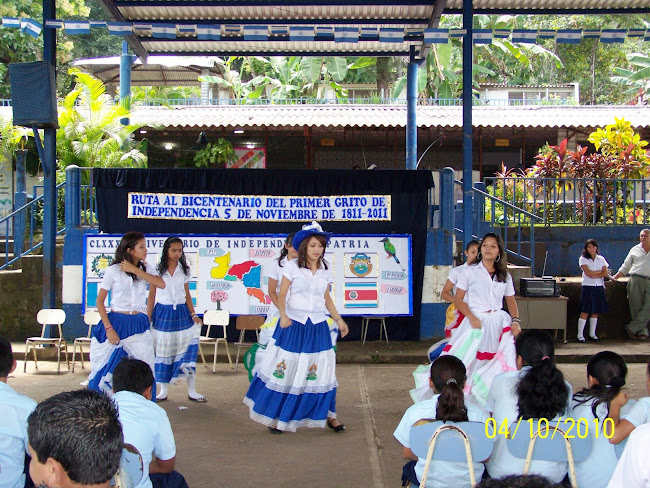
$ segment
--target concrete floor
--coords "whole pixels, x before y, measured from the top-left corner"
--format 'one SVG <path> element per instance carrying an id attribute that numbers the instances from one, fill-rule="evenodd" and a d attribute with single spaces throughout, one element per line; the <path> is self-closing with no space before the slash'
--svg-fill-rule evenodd
<path id="1" fill-rule="evenodd" d="M 413 385 L 411 374 L 415 365 L 403 364 L 342 364 L 337 367 L 339 386 L 337 407 L 339 419 L 347 425 L 347 432 L 337 434 L 328 429 L 301 429 L 294 433 L 270 435 L 265 427 L 250 420 L 247 409 L 241 401 L 248 387 L 248 378 L 243 366 L 235 373 L 225 363 L 218 363 L 216 373 L 200 365 L 198 369 L 197 388 L 209 401 L 202 404 L 188 401 L 184 384 L 171 387 L 169 400 L 160 404 L 168 413 L 174 430 L 177 446 L 177 468 L 186 478 L 191 487 L 209 488 L 227 486 L 280 488 L 292 486 L 331 487 L 370 486 L 377 488 L 398 487 L 403 463 L 400 446 L 391 434 L 411 402 L 408 391 Z M 22 361 L 8 382 L 12 387 L 38 401 L 59 392 L 79 388 L 88 371 L 77 366 L 75 374 L 66 371 L 56 375 L 56 363 L 45 361 L 39 363 L 40 372 L 34 372 L 33 363 L 29 362 L 27 375 L 22 372 Z M 631 398 L 645 396 L 645 364 L 630 364 L 626 389 Z M 586 369 L 584 364 L 561 364 L 560 368 L 576 390 L 586 385 Z"/>

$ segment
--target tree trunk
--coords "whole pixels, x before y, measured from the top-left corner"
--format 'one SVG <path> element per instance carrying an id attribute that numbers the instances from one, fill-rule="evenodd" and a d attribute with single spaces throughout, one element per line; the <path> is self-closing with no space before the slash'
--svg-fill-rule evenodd
<path id="1" fill-rule="evenodd" d="M 390 58 L 386 57 L 377 57 L 376 68 L 377 90 L 379 95 L 383 98 L 390 98 L 389 88 L 390 76 L 390 67 L 389 69 Z"/>

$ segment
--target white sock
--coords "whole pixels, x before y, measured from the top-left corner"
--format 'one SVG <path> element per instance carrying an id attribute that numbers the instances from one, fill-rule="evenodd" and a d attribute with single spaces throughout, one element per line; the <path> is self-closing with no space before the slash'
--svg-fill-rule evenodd
<path id="1" fill-rule="evenodd" d="M 580 339 L 584 339 L 584 331 L 586 324 L 587 320 L 582 318 L 579 318 L 578 323 L 578 331 L 577 338 Z"/>
<path id="2" fill-rule="evenodd" d="M 187 378 L 188 396 L 192 397 L 193 398 L 198 398 L 203 396 L 195 390 L 195 374 L 189 374 Z"/>
<path id="3" fill-rule="evenodd" d="M 596 332 L 597 323 L 598 319 L 597 317 L 591 317 L 589 320 L 589 336 L 593 339 L 597 339 Z"/>
<path id="4" fill-rule="evenodd" d="M 159 400 L 164 399 L 168 397 L 168 383 L 157 383 L 160 387 L 160 391 L 157 395 L 157 399 Z"/>

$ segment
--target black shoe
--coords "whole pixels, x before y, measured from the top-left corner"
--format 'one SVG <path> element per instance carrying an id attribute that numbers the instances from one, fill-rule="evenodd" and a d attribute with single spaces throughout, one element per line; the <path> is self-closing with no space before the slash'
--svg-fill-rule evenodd
<path id="1" fill-rule="evenodd" d="M 327 426 L 335 432 L 340 432 L 345 431 L 346 428 L 344 424 L 340 423 L 336 426 L 333 426 L 332 422 L 333 421 L 328 419 L 326 423 L 327 423 Z"/>
<path id="2" fill-rule="evenodd" d="M 270 427 L 268 427 L 269 432 L 272 434 L 283 434 L 283 431 L 276 428 Z"/>
<path id="3" fill-rule="evenodd" d="M 598 337 L 590 336 L 589 337 L 590 340 L 595 342 L 599 342 L 601 340 Z"/>
<path id="4" fill-rule="evenodd" d="M 582 338 L 578 337 L 577 340 L 580 343 L 586 343 L 586 339 L 584 337 Z"/>

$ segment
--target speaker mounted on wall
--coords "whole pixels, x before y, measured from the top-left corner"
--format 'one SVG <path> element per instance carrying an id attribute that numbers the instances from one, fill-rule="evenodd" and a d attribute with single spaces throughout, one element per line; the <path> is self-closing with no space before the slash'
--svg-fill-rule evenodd
<path id="1" fill-rule="evenodd" d="M 9 68 L 13 113 L 13 124 L 28 127 L 35 125 L 39 128 L 58 128 L 57 100 L 56 95 L 56 80 L 54 67 L 45 61 L 26 63 L 11 63 Z"/>

